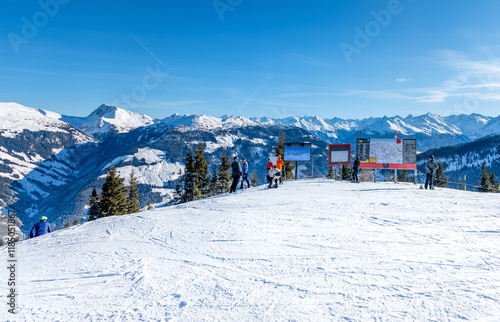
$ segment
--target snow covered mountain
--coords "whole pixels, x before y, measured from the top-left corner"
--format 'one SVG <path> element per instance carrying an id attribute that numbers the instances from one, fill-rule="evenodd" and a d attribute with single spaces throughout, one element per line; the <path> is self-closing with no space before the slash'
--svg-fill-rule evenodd
<path id="1" fill-rule="evenodd" d="M 18 243 L 16 256 L 22 263 L 17 268 L 17 320 L 22 321 L 371 321 L 496 321 L 500 315 L 500 247 L 499 194 L 481 194 L 448 189 L 422 190 L 411 184 L 375 183 L 350 184 L 331 180 L 306 180 L 286 183 L 278 189 L 267 190 L 261 187 L 148 212 L 101 219 Z M 9 270 L 1 269 L 0 277 L 6 282 Z M 7 246 L 0 248 L 1 257 L 7 258 Z M 6 307 L 3 313 L 4 319 L 10 319 Z"/>
<path id="2" fill-rule="evenodd" d="M 62 116 L 61 119 L 90 136 L 97 138 L 101 138 L 106 137 L 112 134 L 116 134 L 125 133 L 140 127 L 148 126 L 154 123 L 152 118 L 144 114 L 132 112 L 116 107 L 103 104 L 88 116 L 84 118 L 68 116 Z"/>
<path id="3" fill-rule="evenodd" d="M 483 117 L 479 115 L 446 117 L 430 114 L 418 116 L 373 118 L 361 120 L 325 119 L 318 116 L 292 117 L 283 119 L 257 118 L 250 119 L 236 116 L 182 115 L 176 114 L 160 120 L 107 105 L 102 105 L 87 117 L 72 117 L 37 109 L 28 108 L 14 103 L 1 103 L 0 108 L 0 207 L 10 206 L 17 210 L 27 230 L 40 214 L 50 215 L 56 225 L 60 227 L 66 222 L 85 218 L 85 206 L 92 188 L 102 186 L 103 176 L 110 165 L 116 165 L 120 174 L 125 178 L 132 169 L 139 175 L 143 206 L 149 202 L 158 205 L 164 205 L 172 198 L 178 178 L 183 169 L 183 162 L 187 149 L 199 143 L 205 143 L 209 163 L 217 166 L 224 148 L 228 153 L 245 157 L 250 161 L 251 171 L 255 169 L 262 181 L 265 176 L 266 161 L 281 132 L 286 130 L 287 140 L 294 142 L 313 142 L 314 177 L 323 176 L 327 170 L 326 143 L 354 143 L 358 136 L 383 137 L 393 137 L 394 131 L 398 131 L 398 137 L 410 136 L 418 139 L 419 150 L 470 142 L 469 137 L 500 132 L 499 118 Z M 299 175 L 310 177 L 313 167 L 306 162 L 299 165 Z"/>

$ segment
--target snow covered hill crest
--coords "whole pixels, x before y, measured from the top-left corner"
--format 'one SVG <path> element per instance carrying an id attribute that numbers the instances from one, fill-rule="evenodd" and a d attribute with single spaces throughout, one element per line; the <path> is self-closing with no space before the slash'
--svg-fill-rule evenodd
<path id="1" fill-rule="evenodd" d="M 128 321 L 380 321 L 453 321 L 457 320 L 494 321 L 500 316 L 500 258 L 500 215 L 498 211 L 500 195 L 482 194 L 445 189 L 421 190 L 412 184 L 374 183 L 353 184 L 329 180 L 286 181 L 279 189 L 267 190 L 261 186 L 244 191 L 153 211 L 102 219 L 18 243 L 16 256 L 23 264 L 16 270 L 19 296 L 17 319 L 27 321 L 84 321 L 105 320 Z M 0 278 L 7 281 L 8 270 L 2 269 Z M 5 258 L 7 250 L 5 245 L 0 251 Z"/>

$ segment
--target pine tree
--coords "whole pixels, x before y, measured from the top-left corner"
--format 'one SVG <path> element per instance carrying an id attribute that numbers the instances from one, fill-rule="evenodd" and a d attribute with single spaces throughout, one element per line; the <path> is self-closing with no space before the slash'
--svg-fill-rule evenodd
<path id="1" fill-rule="evenodd" d="M 0 238 L 0 246 L 4 246 L 5 244 L 4 239 L 2 238 Z"/>
<path id="2" fill-rule="evenodd" d="M 286 135 L 285 131 L 282 131 L 279 137 L 278 143 L 276 144 L 275 151 L 276 155 L 281 155 L 283 158 L 284 154 L 284 146 L 286 142 Z M 287 180 L 295 178 L 294 177 L 294 168 L 295 168 L 294 164 L 290 161 L 284 161 L 284 176 Z"/>
<path id="3" fill-rule="evenodd" d="M 67 228 L 71 226 L 70 225 L 69 222 L 66 222 L 63 227 L 63 228 Z"/>
<path id="4" fill-rule="evenodd" d="M 182 200 L 183 202 L 187 202 L 195 200 L 195 171 L 194 164 L 193 153 L 190 148 L 187 152 L 185 160 L 185 173 L 182 179 L 184 186 L 184 194 Z"/>
<path id="5" fill-rule="evenodd" d="M 210 185 L 209 168 L 208 164 L 204 155 L 206 144 L 199 144 L 195 149 L 194 177 L 194 192 L 197 199 L 201 199 L 207 197 L 210 193 Z"/>
<path id="6" fill-rule="evenodd" d="M 481 170 L 480 181 L 478 185 L 478 191 L 481 192 L 487 192 L 492 190 L 492 187 L 489 174 L 486 167 L 486 161 L 483 161 L 482 167 Z"/>
<path id="7" fill-rule="evenodd" d="M 491 185 L 491 189 L 490 192 L 496 192 L 498 189 L 498 182 L 495 175 L 493 171 L 492 170 L 489 174 L 489 180 Z"/>
<path id="8" fill-rule="evenodd" d="M 397 178 L 398 182 L 412 182 L 411 177 L 409 175 L 408 170 L 404 169 L 400 173 Z"/>
<path id="9" fill-rule="evenodd" d="M 436 170 L 435 177 L 435 186 L 438 187 L 448 187 L 448 178 L 443 175 L 443 174 L 445 170 L 443 166 L 442 162 L 438 162 L 438 169 Z"/>
<path id="10" fill-rule="evenodd" d="M 252 173 L 252 176 L 250 180 L 251 184 L 252 187 L 256 187 L 260 181 L 259 177 L 258 179 L 257 171 L 254 170 Z"/>
<path id="11" fill-rule="evenodd" d="M 94 188 L 91 195 L 89 202 L 89 209 L 88 214 L 89 216 L 88 221 L 96 220 L 97 219 L 102 217 L 102 213 L 100 207 L 100 195 L 98 195 L 96 189 Z"/>
<path id="12" fill-rule="evenodd" d="M 329 165 L 328 167 L 328 171 L 326 177 L 328 179 L 334 179 L 335 177 L 335 172 L 334 167 L 333 165 Z"/>
<path id="13" fill-rule="evenodd" d="M 80 224 L 79 223 L 77 219 L 74 219 L 73 224 L 73 226 Z"/>
<path id="14" fill-rule="evenodd" d="M 135 176 L 133 168 L 132 170 L 129 179 L 129 184 L 127 200 L 127 213 L 135 213 L 140 212 L 140 205 L 139 198 L 140 198 L 138 190 L 138 180 Z"/>
<path id="15" fill-rule="evenodd" d="M 343 166 L 342 164 L 342 180 L 350 180 L 352 179 L 352 175 L 351 166 L 349 165 L 344 164 Z"/>
<path id="16" fill-rule="evenodd" d="M 218 193 L 218 187 L 219 183 L 217 170 L 216 166 L 215 168 L 214 166 L 211 174 L 210 185 L 210 195 L 213 196 L 217 195 Z"/>
<path id="17" fill-rule="evenodd" d="M 149 210 L 153 210 L 153 206 L 149 203 L 151 202 L 148 202 L 147 207 L 148 212 Z"/>
<path id="18" fill-rule="evenodd" d="M 217 193 L 220 194 L 224 193 L 229 192 L 231 185 L 231 180 L 230 167 L 231 167 L 229 158 L 226 154 L 226 152 L 224 149 L 221 159 L 221 163 L 219 167 L 218 174 L 218 184 Z"/>
<path id="19" fill-rule="evenodd" d="M 126 197 L 127 193 L 127 189 L 124 185 L 124 179 L 120 178 L 117 174 L 117 170 L 114 166 L 110 168 L 106 177 L 106 180 L 102 188 L 101 200 L 100 200 L 99 204 L 101 211 L 103 217 L 119 215 L 124 215 L 127 211 L 127 201 Z"/>

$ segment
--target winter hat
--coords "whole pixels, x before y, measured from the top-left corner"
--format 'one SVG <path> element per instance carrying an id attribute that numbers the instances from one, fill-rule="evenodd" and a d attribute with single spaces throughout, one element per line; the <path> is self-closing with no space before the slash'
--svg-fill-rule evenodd
<path id="1" fill-rule="evenodd" d="M 236 156 L 235 155 L 234 160 L 237 160 L 239 158 Z"/>
<path id="2" fill-rule="evenodd" d="M 45 216 L 41 216 L 40 218 L 40 222 L 41 221 L 49 219 Z"/>
<path id="3" fill-rule="evenodd" d="M 434 156 L 432 154 L 431 156 L 430 154 L 429 159 L 434 160 Z"/>

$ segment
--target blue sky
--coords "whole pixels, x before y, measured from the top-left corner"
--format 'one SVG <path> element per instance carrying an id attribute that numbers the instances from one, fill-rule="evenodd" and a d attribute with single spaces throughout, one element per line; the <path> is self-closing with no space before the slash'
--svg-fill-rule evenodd
<path id="1" fill-rule="evenodd" d="M 260 0 L 108 1 L 46 0 L 26 2 L 3 0 L 0 7 L 0 102 L 13 102 L 75 116 L 86 116 L 104 102 L 161 119 L 174 113 L 281 117 L 311 115 L 348 118 L 434 113 L 442 115 L 478 113 L 493 116 L 499 115 L 500 95 L 500 25 L 498 21 L 499 1 L 474 2 L 401 0 L 379 1 L 266 1 Z"/>

